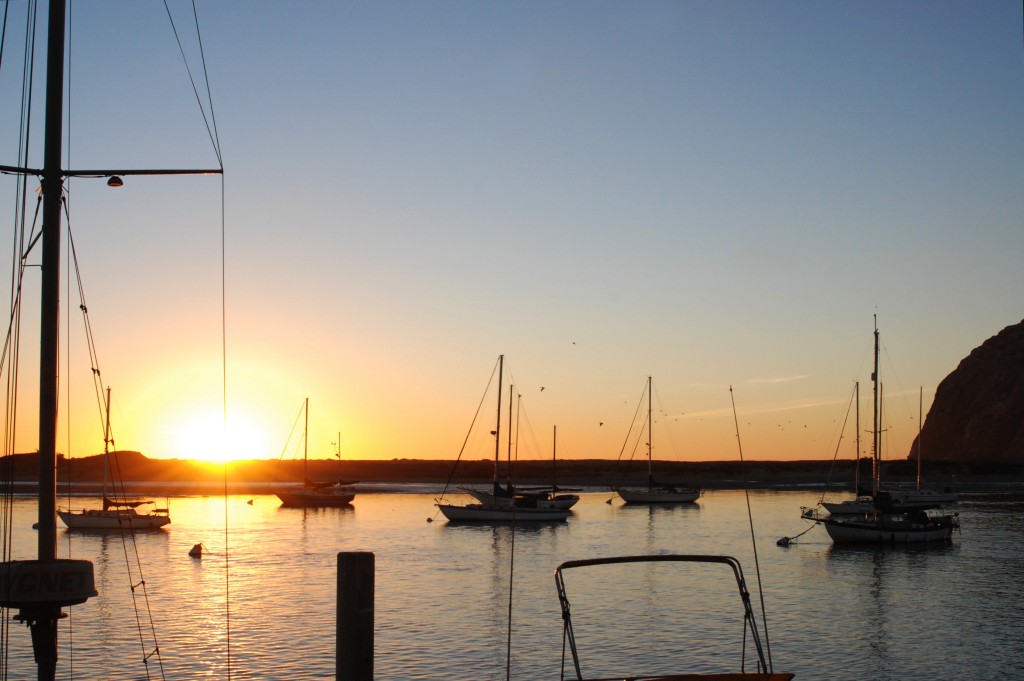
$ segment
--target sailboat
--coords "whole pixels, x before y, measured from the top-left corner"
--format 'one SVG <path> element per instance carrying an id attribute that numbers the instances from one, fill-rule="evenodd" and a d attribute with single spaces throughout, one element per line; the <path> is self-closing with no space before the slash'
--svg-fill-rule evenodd
<path id="1" fill-rule="evenodd" d="M 544 506 L 557 508 L 570 509 L 579 501 L 580 497 L 569 490 L 561 488 L 557 485 L 556 473 L 557 469 L 557 426 L 554 425 L 552 467 L 552 482 L 550 487 L 518 487 L 515 491 L 525 497 L 534 497 Z M 498 484 L 491 490 L 484 490 L 468 487 L 460 487 L 459 489 L 473 497 L 481 504 L 490 505 L 501 503 L 508 498 L 507 490 Z"/>
<path id="2" fill-rule="evenodd" d="M 648 400 L 647 424 L 648 428 L 647 439 L 648 486 L 644 488 L 616 488 L 615 492 L 627 503 L 688 503 L 696 501 L 701 496 L 701 489 L 693 487 L 684 487 L 666 483 L 658 483 L 653 476 L 652 417 L 652 378 L 648 376 L 646 389 Z"/>
<path id="3" fill-rule="evenodd" d="M 919 405 L 919 432 L 917 444 L 918 448 L 917 454 L 918 466 L 916 487 L 912 489 L 900 487 L 885 487 L 878 490 L 877 494 L 886 505 L 906 510 L 923 510 L 940 506 L 955 504 L 958 500 L 958 493 L 952 490 L 939 491 L 921 488 L 920 465 L 920 438 L 921 410 Z M 857 498 L 834 502 L 822 501 L 820 505 L 833 516 L 844 515 L 860 515 L 872 512 L 875 508 L 875 493 L 862 494 L 859 478 L 860 425 L 859 408 L 859 384 L 857 384 L 856 398 L 857 408 L 857 447 L 855 487 L 858 493 Z M 815 511 L 805 512 L 805 517 L 813 517 Z"/>
<path id="4" fill-rule="evenodd" d="M 299 486 L 279 489 L 274 492 L 285 507 L 337 507 L 349 505 L 355 496 L 355 491 L 351 486 L 355 482 L 342 480 L 322 482 L 313 482 L 308 478 L 308 397 L 304 403 L 304 423 L 303 442 L 304 446 L 303 465 L 303 483 Z M 340 462 L 340 432 L 336 455 Z"/>
<path id="5" fill-rule="evenodd" d="M 140 511 L 141 507 L 156 504 L 152 501 L 130 501 L 123 499 L 113 499 L 108 496 L 108 484 L 114 489 L 111 462 L 110 442 L 110 389 L 107 388 L 105 409 L 106 415 L 104 439 L 104 458 L 103 505 L 102 509 L 85 509 L 78 511 L 58 509 L 56 514 L 69 529 L 112 530 L 130 529 L 137 530 L 162 528 L 171 522 L 168 508 L 155 508 L 150 511 Z"/>
<path id="6" fill-rule="evenodd" d="M 510 479 L 504 487 L 499 480 L 501 405 L 504 355 L 500 355 L 498 370 L 497 413 L 494 435 L 495 445 L 494 468 L 491 492 L 487 492 L 463 488 L 462 490 L 475 498 L 478 502 L 462 505 L 450 504 L 439 500 L 435 505 L 442 514 L 450 521 L 519 522 L 530 521 L 564 521 L 572 513 L 569 507 L 560 504 L 546 495 L 531 495 L 517 492 Z M 509 433 L 511 442 L 511 405 Z"/>
<path id="7" fill-rule="evenodd" d="M 823 525 L 834 543 L 920 543 L 951 540 L 953 530 L 959 527 L 959 514 L 935 512 L 934 505 L 918 502 L 909 502 L 881 488 L 880 431 L 880 387 L 878 362 L 879 350 L 879 334 L 876 320 L 874 332 L 873 409 L 872 450 L 873 457 L 872 476 L 872 508 L 859 515 L 833 514 L 823 517 L 809 517 Z"/>

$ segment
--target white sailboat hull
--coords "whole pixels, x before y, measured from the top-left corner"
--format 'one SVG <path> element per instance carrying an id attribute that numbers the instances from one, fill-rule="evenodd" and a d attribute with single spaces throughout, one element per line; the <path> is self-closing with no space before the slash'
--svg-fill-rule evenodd
<path id="1" fill-rule="evenodd" d="M 700 497 L 701 491 L 695 488 L 685 488 L 673 490 L 656 488 L 652 489 L 632 489 L 624 488 L 615 490 L 625 503 L 689 503 L 694 502 Z"/>
<path id="2" fill-rule="evenodd" d="M 142 514 L 130 509 L 128 510 L 86 510 L 78 512 L 57 510 L 57 514 L 61 521 L 70 529 L 158 529 L 172 522 L 168 514 L 159 512 Z"/>
<path id="3" fill-rule="evenodd" d="M 880 519 L 873 518 L 857 519 L 829 519 L 822 521 L 828 534 L 834 543 L 891 544 L 900 544 L 941 542 L 951 540 L 953 531 L 958 525 L 955 515 L 931 519 L 926 522 L 917 522 L 900 517 L 893 518 L 884 516 Z"/>
<path id="4" fill-rule="evenodd" d="M 567 519 L 571 513 L 570 509 L 557 508 L 520 507 L 510 506 L 489 506 L 482 504 L 452 505 L 438 503 L 437 507 L 446 518 L 451 521 L 516 522 L 563 521 Z"/>

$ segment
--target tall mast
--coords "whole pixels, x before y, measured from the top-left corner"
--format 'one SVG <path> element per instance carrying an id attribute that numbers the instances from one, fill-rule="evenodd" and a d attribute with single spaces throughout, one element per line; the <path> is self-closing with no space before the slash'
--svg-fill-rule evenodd
<path id="1" fill-rule="evenodd" d="M 873 384 L 873 430 L 872 451 L 873 457 L 872 478 L 873 496 L 878 494 L 880 483 L 880 465 L 879 400 L 878 362 L 879 356 L 879 334 L 877 326 L 877 315 L 875 315 L 873 366 L 872 378 Z"/>
<path id="2" fill-rule="evenodd" d="M 303 485 L 305 485 L 308 479 L 308 474 L 307 470 L 308 462 L 308 397 L 305 398 L 304 415 L 304 461 L 303 472 L 304 476 Z"/>
<path id="3" fill-rule="evenodd" d="M 647 388 L 648 396 L 648 431 L 647 444 L 648 462 L 649 484 L 652 484 L 653 479 L 652 460 L 652 380 L 649 375 Z"/>
<path id="4" fill-rule="evenodd" d="M 922 419 L 925 413 L 925 386 L 920 386 L 918 389 L 918 490 L 921 491 L 921 434 L 922 426 L 924 426 Z"/>
<path id="5" fill-rule="evenodd" d="M 500 435 L 501 413 L 502 386 L 503 370 L 503 355 L 499 355 L 499 369 L 497 399 L 497 411 L 496 424 L 494 433 L 495 439 L 495 453 L 493 479 L 494 484 L 497 485 L 498 481 L 498 472 L 500 449 Z"/>
<path id="6" fill-rule="evenodd" d="M 553 445 L 552 452 L 553 450 L 552 459 L 553 463 L 552 472 L 552 494 L 554 494 L 556 490 L 557 462 L 557 425 L 553 425 Z"/>
<path id="7" fill-rule="evenodd" d="M 108 481 L 111 477 L 111 470 L 109 454 L 110 454 L 110 444 L 111 440 L 110 433 L 110 388 L 108 387 L 106 392 L 105 415 L 106 419 L 105 423 L 104 438 L 104 469 L 103 492 L 103 505 L 105 511 L 106 507 Z"/>
<path id="8" fill-rule="evenodd" d="M 61 216 L 63 173 L 61 166 L 62 148 L 66 0 L 50 0 L 48 20 L 44 163 L 42 182 L 43 206 L 41 286 L 39 416 L 39 455 L 38 558 L 42 561 L 56 559 L 56 446 L 59 340 L 59 303 L 61 243 Z"/>
<path id="9" fill-rule="evenodd" d="M 512 487 L 512 455 L 513 433 L 513 419 L 515 415 L 514 402 L 514 385 L 510 384 L 509 389 L 510 394 L 508 412 L 509 410 L 509 421 L 507 441 L 507 462 L 506 481 L 508 489 L 511 493 Z"/>
<path id="10" fill-rule="evenodd" d="M 855 467 L 855 494 L 860 497 L 860 482 L 859 484 L 861 442 L 860 421 L 859 394 L 859 381 L 855 382 L 856 424 L 856 444 Z"/>

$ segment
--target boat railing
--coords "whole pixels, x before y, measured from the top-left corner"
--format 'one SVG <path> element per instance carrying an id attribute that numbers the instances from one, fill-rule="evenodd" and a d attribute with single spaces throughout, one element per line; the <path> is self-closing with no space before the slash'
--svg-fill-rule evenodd
<path id="1" fill-rule="evenodd" d="M 748 589 L 745 582 L 741 566 L 737 559 L 730 556 L 698 554 L 660 554 L 656 555 L 634 555 L 575 560 L 563 562 L 555 569 L 555 578 L 563 622 L 563 639 L 568 645 L 571 652 L 577 680 L 583 681 L 583 677 L 572 622 L 570 605 L 565 585 L 564 574 L 567 570 L 586 567 L 631 563 L 673 562 L 678 563 L 710 563 L 728 566 L 734 575 L 744 611 L 745 624 L 755 648 L 759 673 L 771 674 L 771 667 L 766 658 L 765 648 L 762 644 Z"/>

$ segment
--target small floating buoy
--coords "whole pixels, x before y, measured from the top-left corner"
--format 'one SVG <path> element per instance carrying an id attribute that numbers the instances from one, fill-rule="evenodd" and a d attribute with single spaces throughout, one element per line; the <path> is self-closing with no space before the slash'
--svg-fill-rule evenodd
<path id="1" fill-rule="evenodd" d="M 247 501 L 248 506 L 249 505 L 253 505 L 253 500 L 251 499 Z"/>
<path id="2" fill-rule="evenodd" d="M 612 503 L 612 499 L 610 497 L 605 503 L 610 505 Z"/>
<path id="3" fill-rule="evenodd" d="M 432 517 L 428 517 L 427 520 L 428 523 L 433 522 L 433 518 Z"/>
<path id="4" fill-rule="evenodd" d="M 202 558 L 203 551 L 204 547 L 202 543 L 198 543 L 192 547 L 192 548 L 189 552 L 189 556 L 195 558 Z"/>
<path id="5" fill-rule="evenodd" d="M 35 523 L 33 523 L 32 528 L 34 530 L 38 530 L 39 528 L 39 523 L 37 522 Z"/>
<path id="6" fill-rule="evenodd" d="M 777 541 L 777 545 L 781 547 L 788 547 L 791 542 L 791 538 L 787 537 L 782 537 Z"/>

